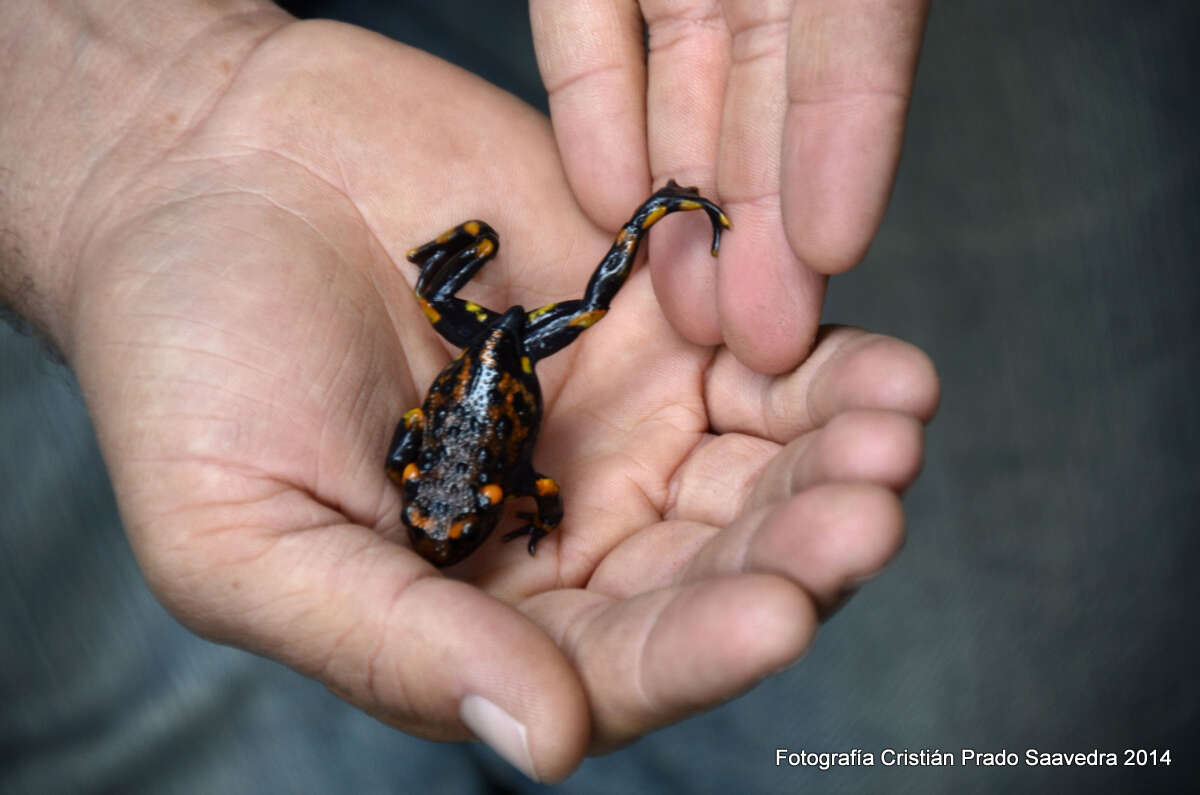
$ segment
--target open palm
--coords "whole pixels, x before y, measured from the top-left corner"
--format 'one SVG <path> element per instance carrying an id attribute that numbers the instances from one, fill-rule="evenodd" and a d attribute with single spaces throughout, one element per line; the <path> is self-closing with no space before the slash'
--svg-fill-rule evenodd
<path id="1" fill-rule="evenodd" d="M 156 594 L 183 620 L 202 633 L 282 660 L 395 726 L 436 739 L 480 736 L 532 775 L 561 778 L 589 751 L 610 747 L 728 698 L 802 654 L 821 615 L 886 562 L 902 538 L 898 493 L 917 475 L 922 429 L 936 402 L 936 380 L 924 356 L 905 344 L 847 329 L 827 329 L 807 363 L 782 377 L 754 374 L 725 350 L 686 343 L 663 318 L 645 269 L 636 270 L 605 320 L 539 367 L 547 409 L 534 465 L 561 482 L 565 522 L 529 556 L 523 545 L 492 539 L 445 577 L 408 548 L 399 519 L 402 499 L 381 468 L 391 429 L 453 352 L 429 326 L 410 292 L 417 270 L 404 262 L 404 251 L 467 217 L 487 219 L 501 234 L 502 250 L 462 295 L 497 310 L 577 297 L 612 235 L 591 225 L 571 197 L 545 119 L 506 95 L 443 62 L 362 31 L 323 22 L 287 25 L 256 48 L 224 93 L 198 117 L 180 119 L 178 137 L 163 155 L 109 192 L 92 191 L 96 221 L 76 284 L 76 313 L 67 348 L 89 402 L 135 551 Z M 708 246 L 707 221 L 682 213 L 661 223 L 694 228 L 697 247 Z"/>

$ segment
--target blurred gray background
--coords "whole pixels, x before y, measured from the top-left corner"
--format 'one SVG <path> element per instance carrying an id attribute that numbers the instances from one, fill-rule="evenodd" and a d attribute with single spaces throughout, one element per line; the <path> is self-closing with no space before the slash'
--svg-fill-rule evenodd
<path id="1" fill-rule="evenodd" d="M 1200 359 L 1200 110 L 1199 3 L 1177 2 L 1009 2 L 936 4 L 930 20 L 899 178 L 883 227 L 864 265 L 832 282 L 826 317 L 911 339 L 931 354 L 943 375 L 943 408 L 929 431 L 925 473 L 906 499 L 910 538 L 897 563 L 826 624 L 805 660 L 736 701 L 584 765 L 560 791 L 927 792 L 1091 791 L 1107 783 L 1125 791 L 1170 791 L 1195 778 L 1200 694 L 1196 675 L 1200 550 L 1200 420 L 1196 372 Z M 429 744 L 386 729 L 279 665 L 197 639 L 174 622 L 150 596 L 131 557 L 77 386 L 29 337 L 0 329 L 0 793 L 109 791 L 162 793 L 507 792 L 540 791 L 482 747 Z M 434 52 L 545 108 L 522 4 L 435 0 L 395 3 L 291 2 L 294 14 L 340 17 Z M 776 748 L 815 751 L 906 749 L 1171 751 L 1171 766 L 1114 769 L 776 767 Z"/>

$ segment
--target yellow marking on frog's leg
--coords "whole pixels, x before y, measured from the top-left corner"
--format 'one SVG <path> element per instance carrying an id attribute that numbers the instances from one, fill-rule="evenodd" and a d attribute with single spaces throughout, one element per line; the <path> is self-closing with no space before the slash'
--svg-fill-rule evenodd
<path id="1" fill-rule="evenodd" d="M 460 228 L 456 226 L 449 229 L 440 234 L 435 240 L 436 243 L 441 244 L 448 242 L 455 234 L 458 230 Z"/>
<path id="2" fill-rule="evenodd" d="M 528 356 L 522 356 L 520 361 L 523 372 L 527 374 L 533 374 L 533 369 L 531 361 Z"/>
<path id="3" fill-rule="evenodd" d="M 479 234 L 480 230 L 479 224 L 475 221 L 470 221 L 463 225 L 463 229 L 470 235 L 475 236 Z"/>
<path id="4" fill-rule="evenodd" d="M 417 255 L 419 251 L 419 248 L 412 248 L 407 251 L 406 255 L 406 259 L 410 262 L 414 260 Z"/>
<path id="5" fill-rule="evenodd" d="M 411 504 L 405 508 L 405 517 L 411 525 L 423 531 L 428 532 L 432 523 L 429 517 L 422 513 L 420 509 L 414 504 Z"/>
<path id="6" fill-rule="evenodd" d="M 422 310 L 431 323 L 436 325 L 441 320 L 441 315 L 423 296 L 417 295 Z"/>
<path id="7" fill-rule="evenodd" d="M 623 226 L 618 233 L 615 241 L 617 244 L 621 244 L 625 242 L 628 236 L 628 230 Z"/>
<path id="8" fill-rule="evenodd" d="M 406 428 L 410 428 L 416 423 L 424 421 L 424 416 L 420 406 L 409 410 L 404 414 L 403 419 Z"/>
<path id="9" fill-rule="evenodd" d="M 479 305 L 470 301 L 464 301 L 464 309 L 468 312 L 474 315 L 479 322 L 487 322 L 487 312 Z"/>
<path id="10" fill-rule="evenodd" d="M 482 258 L 490 256 L 495 251 L 495 245 L 490 239 L 484 238 L 475 246 L 475 257 Z"/>
<path id="11" fill-rule="evenodd" d="M 722 227 L 728 230 L 732 229 L 732 224 L 730 219 L 721 211 L 718 215 L 718 221 Z"/>
<path id="12" fill-rule="evenodd" d="M 415 462 L 409 462 L 406 466 L 401 477 L 402 481 L 406 482 L 415 478 L 419 477 L 419 470 Z"/>
<path id="13" fill-rule="evenodd" d="M 664 206 L 658 206 L 651 211 L 641 223 L 641 227 L 643 230 L 648 228 L 664 216 L 667 212 L 667 208 Z"/>
<path id="14" fill-rule="evenodd" d="M 527 321 L 532 322 L 553 309 L 557 306 L 557 303 L 551 303 L 538 308 L 527 313 Z"/>
<path id="15" fill-rule="evenodd" d="M 499 485 L 493 484 L 489 484 L 482 487 L 479 491 L 481 495 L 492 505 L 498 505 L 504 498 L 503 490 Z"/>
<path id="16" fill-rule="evenodd" d="M 573 327 L 588 328 L 603 318 L 607 311 L 603 309 L 598 309 L 579 314 L 572 318 L 567 325 Z"/>
<path id="17" fill-rule="evenodd" d="M 459 520 L 452 524 L 448 531 L 449 538 L 454 539 L 458 539 L 462 534 L 465 522 L 464 520 Z"/>
<path id="18" fill-rule="evenodd" d="M 703 206 L 700 202 L 692 200 L 682 200 L 678 206 L 680 210 L 689 211 L 699 209 Z"/>
<path id="19" fill-rule="evenodd" d="M 537 495 L 543 497 L 558 495 L 559 489 L 558 484 L 552 478 L 546 477 L 541 477 L 535 483 L 535 487 L 537 491 Z"/>

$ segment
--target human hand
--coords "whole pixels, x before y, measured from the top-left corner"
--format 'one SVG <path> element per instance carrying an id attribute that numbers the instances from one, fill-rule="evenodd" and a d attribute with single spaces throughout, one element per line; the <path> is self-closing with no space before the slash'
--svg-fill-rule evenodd
<path id="1" fill-rule="evenodd" d="M 816 2 L 717 0 L 531 0 L 531 15 L 540 68 L 549 94 L 554 129 L 571 187 L 589 217 L 605 228 L 617 228 L 630 206 L 669 177 L 698 186 L 734 218 L 735 228 L 714 269 L 695 247 L 679 254 L 691 229 L 676 227 L 657 232 L 649 246 L 649 258 L 658 301 L 674 327 L 695 343 L 724 344 L 756 371 L 777 373 L 792 369 L 810 349 L 819 319 L 826 275 L 847 270 L 861 260 L 883 216 L 899 156 L 904 123 L 928 4 L 927 0 L 824 0 Z M 648 57 L 643 42 L 643 16 L 649 41 Z"/>
<path id="2" fill-rule="evenodd" d="M 610 240 L 573 203 L 544 120 L 508 96 L 429 56 L 359 30 L 329 23 L 288 24 L 253 49 L 222 93 L 189 121 L 162 156 L 80 193 L 76 218 L 89 218 L 58 338 L 85 391 L 135 553 L 153 590 L 178 618 L 202 634 L 281 660 L 391 725 L 436 740 L 479 736 L 532 776 L 551 781 L 569 774 L 584 753 L 613 747 L 731 697 L 804 653 L 820 615 L 886 562 L 900 542 L 902 517 L 896 494 L 917 475 L 922 426 L 936 402 L 936 380 L 925 357 L 903 342 L 832 328 L 803 366 L 782 377 L 755 375 L 723 349 L 686 343 L 662 320 L 645 271 L 635 272 L 606 319 L 540 368 L 548 410 L 535 463 L 561 482 L 567 517 L 531 558 L 521 544 L 499 544 L 504 529 L 447 577 L 409 550 L 398 518 L 402 500 L 381 467 L 392 427 L 451 354 L 414 302 L 405 250 L 466 217 L 484 217 L 502 234 L 502 252 L 463 293 L 495 309 L 577 296 Z M 118 144 L 104 166 L 119 162 L 135 139 Z M 707 234 L 679 244 L 706 252 Z"/>

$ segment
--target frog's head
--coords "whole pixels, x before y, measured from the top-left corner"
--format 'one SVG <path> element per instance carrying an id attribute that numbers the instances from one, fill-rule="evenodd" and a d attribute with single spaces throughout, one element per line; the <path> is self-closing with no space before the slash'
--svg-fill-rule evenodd
<path id="1" fill-rule="evenodd" d="M 432 488 L 427 492 L 413 479 L 406 483 L 408 498 L 402 517 L 415 551 L 439 567 L 449 566 L 467 557 L 487 539 L 497 525 L 500 515 L 500 490 L 495 487 L 485 487 L 474 491 L 464 484 L 458 487 L 464 491 L 471 491 L 468 499 L 447 499 L 456 496 L 438 492 L 446 488 L 431 484 Z"/>
<path id="2" fill-rule="evenodd" d="M 491 533 L 497 523 L 498 512 L 456 518 L 448 523 L 444 521 L 430 521 L 430 517 L 420 513 L 417 505 L 409 505 L 404 512 L 404 521 L 415 551 L 439 567 L 449 566 L 465 558 L 481 545 Z"/>

